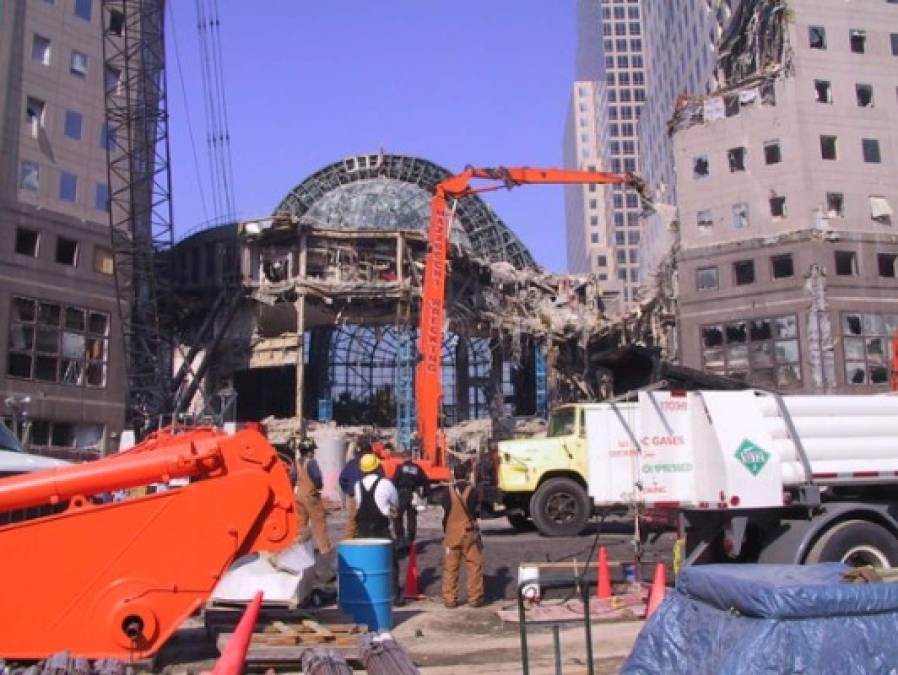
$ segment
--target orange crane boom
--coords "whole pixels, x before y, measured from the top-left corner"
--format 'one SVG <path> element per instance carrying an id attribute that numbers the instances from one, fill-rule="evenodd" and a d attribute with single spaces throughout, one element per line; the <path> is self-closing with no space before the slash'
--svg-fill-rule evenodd
<path id="1" fill-rule="evenodd" d="M 468 167 L 462 173 L 446 178 L 437 185 L 432 199 L 419 332 L 419 350 L 420 358 L 416 371 L 416 405 L 417 425 L 421 446 L 421 463 L 431 480 L 448 480 L 445 442 L 439 429 L 439 413 L 442 396 L 441 359 L 445 317 L 445 286 L 450 224 L 447 220 L 447 199 L 460 198 L 473 193 L 528 184 L 603 184 L 620 185 L 637 190 L 644 203 L 649 204 L 643 181 L 637 175 L 544 168 L 516 167 L 478 168 Z M 471 182 L 476 179 L 499 181 L 501 184 L 478 188 L 472 187 Z"/>
<path id="2" fill-rule="evenodd" d="M 162 433 L 126 452 L 91 462 L 0 479 L 0 513 L 47 504 L 66 505 L 59 513 L 0 527 L 0 573 L 7 583 L 0 597 L 0 656 L 9 659 L 41 659 L 64 649 L 79 657 L 130 660 L 151 657 L 186 619 L 205 603 L 222 574 L 237 557 L 256 551 L 283 549 L 294 541 L 298 525 L 288 472 L 264 437 L 256 431 L 243 431 L 231 436 L 207 428 L 178 435 Z M 177 478 L 189 478 L 189 484 L 162 492 L 101 504 L 91 496 Z"/>

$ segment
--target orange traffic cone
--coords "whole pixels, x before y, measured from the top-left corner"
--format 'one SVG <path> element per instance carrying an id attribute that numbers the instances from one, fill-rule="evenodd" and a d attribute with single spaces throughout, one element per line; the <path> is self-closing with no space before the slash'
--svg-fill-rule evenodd
<path id="1" fill-rule="evenodd" d="M 254 627 L 259 615 L 263 598 L 263 594 L 260 589 L 255 595 L 252 601 L 247 607 L 245 611 L 212 671 L 205 671 L 202 675 L 239 675 L 244 672 L 246 655 L 251 642 Z"/>
<path id="2" fill-rule="evenodd" d="M 652 616 L 654 612 L 662 603 L 666 594 L 666 567 L 663 562 L 659 562 L 656 566 L 646 612 L 646 619 Z"/>
<path id="3" fill-rule="evenodd" d="M 612 597 L 612 588 L 610 578 L 606 548 L 600 545 L 597 562 L 597 584 L 596 597 L 599 599 L 606 599 Z"/>
<path id="4" fill-rule="evenodd" d="M 416 544 L 412 541 L 409 552 L 406 577 L 403 595 L 405 599 L 411 599 L 418 600 L 424 597 L 420 592 L 418 582 L 418 573 L 416 555 Z"/>

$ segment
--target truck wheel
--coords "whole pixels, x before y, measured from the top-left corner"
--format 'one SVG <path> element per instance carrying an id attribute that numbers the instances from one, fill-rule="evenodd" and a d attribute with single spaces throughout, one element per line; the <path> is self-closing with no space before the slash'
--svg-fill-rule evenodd
<path id="1" fill-rule="evenodd" d="M 571 478 L 551 478 L 541 485 L 532 497 L 530 511 L 533 521 L 540 533 L 548 537 L 575 536 L 583 531 L 591 514 L 591 503 L 583 487 Z"/>
<path id="2" fill-rule="evenodd" d="M 841 562 L 855 567 L 867 565 L 878 567 L 890 567 L 898 565 L 898 540 L 891 532 L 879 525 L 863 520 L 849 520 L 837 524 L 822 535 L 810 550 L 806 562 L 810 563 L 825 562 Z"/>
<path id="3" fill-rule="evenodd" d="M 532 531 L 534 527 L 533 523 L 528 516 L 522 513 L 517 513 L 515 514 L 508 514 L 506 517 L 509 523 L 514 530 L 518 532 Z"/>

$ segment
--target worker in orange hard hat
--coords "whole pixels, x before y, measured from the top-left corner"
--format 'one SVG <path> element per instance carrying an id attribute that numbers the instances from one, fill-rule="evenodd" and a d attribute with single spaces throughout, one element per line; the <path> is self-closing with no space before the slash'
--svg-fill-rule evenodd
<path id="1" fill-rule="evenodd" d="M 463 559 L 467 581 L 467 603 L 474 608 L 483 605 L 482 541 L 476 515 L 477 511 L 477 499 L 473 484 L 469 482 L 470 468 L 467 464 L 457 464 L 453 470 L 454 480 L 443 499 L 444 516 L 443 525 L 445 533 L 444 540 L 444 564 L 442 576 L 442 592 L 444 605 L 449 608 L 457 607 L 460 565 Z"/>
<path id="2" fill-rule="evenodd" d="M 321 490 L 323 486 L 323 478 L 313 452 L 318 448 L 313 439 L 305 438 L 298 445 L 297 473 L 298 473 L 296 492 L 298 514 L 301 538 L 309 538 L 309 526 L 317 548 L 322 555 L 328 555 L 333 549 L 327 530 L 325 510 L 321 498 Z"/>

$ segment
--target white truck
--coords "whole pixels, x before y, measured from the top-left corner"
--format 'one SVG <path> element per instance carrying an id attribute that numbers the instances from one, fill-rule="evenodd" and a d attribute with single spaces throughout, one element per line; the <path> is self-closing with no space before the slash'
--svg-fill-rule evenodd
<path id="1" fill-rule="evenodd" d="M 734 561 L 772 563 L 839 561 L 861 565 L 898 566 L 898 395 L 834 396 L 782 396 L 758 390 L 737 391 L 639 392 L 638 405 L 603 404 L 587 408 L 585 422 L 588 453 L 588 493 L 598 508 L 625 504 L 640 509 L 671 509 L 677 511 L 680 534 L 686 539 L 685 563 Z"/>

